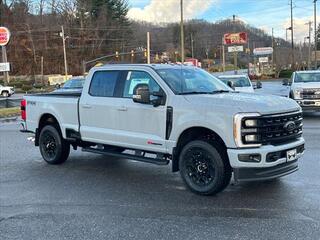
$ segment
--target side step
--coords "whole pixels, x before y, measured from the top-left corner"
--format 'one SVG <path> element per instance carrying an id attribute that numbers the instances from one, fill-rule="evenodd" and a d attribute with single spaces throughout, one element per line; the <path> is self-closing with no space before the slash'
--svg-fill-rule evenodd
<path id="1" fill-rule="evenodd" d="M 144 157 L 146 156 L 140 155 L 136 155 L 124 153 L 119 153 L 111 151 L 107 151 L 102 149 L 90 148 L 82 148 L 82 151 L 105 155 L 115 157 L 124 158 L 142 162 L 155 164 L 158 165 L 167 165 L 169 164 L 169 160 L 158 158 Z"/>

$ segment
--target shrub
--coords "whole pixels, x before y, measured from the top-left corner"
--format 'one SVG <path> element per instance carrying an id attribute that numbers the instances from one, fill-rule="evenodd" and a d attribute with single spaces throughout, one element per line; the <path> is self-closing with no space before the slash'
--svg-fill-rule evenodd
<path id="1" fill-rule="evenodd" d="M 280 78 L 291 78 L 291 76 L 293 72 L 292 70 L 282 70 L 281 72 L 280 70 L 279 77 Z"/>
<path id="2" fill-rule="evenodd" d="M 22 85 L 21 89 L 26 92 L 31 90 L 32 88 L 32 86 L 30 85 Z"/>
<path id="3" fill-rule="evenodd" d="M 9 85 L 15 87 L 16 88 L 20 88 L 24 85 L 23 82 L 17 81 L 11 81 Z"/>
<path id="4" fill-rule="evenodd" d="M 40 89 L 44 87 L 44 85 L 40 84 L 34 84 L 33 87 L 37 89 Z"/>

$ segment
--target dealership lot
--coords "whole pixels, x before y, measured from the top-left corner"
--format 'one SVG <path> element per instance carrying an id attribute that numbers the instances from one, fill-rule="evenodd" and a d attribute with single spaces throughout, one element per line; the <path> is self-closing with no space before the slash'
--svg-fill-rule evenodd
<path id="1" fill-rule="evenodd" d="M 162 167 L 136 162 L 90 154 L 79 151 L 72 151 L 70 158 L 64 165 L 56 166 L 47 165 L 42 159 L 38 149 L 26 140 L 27 136 L 20 133 L 18 123 L 0 124 L 0 239 L 162 239 L 302 239 L 318 239 L 320 232 L 320 150 L 319 146 L 320 136 L 320 113 L 304 115 L 304 136 L 306 140 L 306 153 L 300 161 L 300 171 L 276 181 L 249 183 L 233 183 L 224 192 L 212 197 L 204 197 L 196 195 L 186 190 L 178 173 L 172 174 L 169 166 Z M 286 91 L 284 86 L 278 83 L 263 83 L 263 88 L 258 91 L 282 95 Z"/>

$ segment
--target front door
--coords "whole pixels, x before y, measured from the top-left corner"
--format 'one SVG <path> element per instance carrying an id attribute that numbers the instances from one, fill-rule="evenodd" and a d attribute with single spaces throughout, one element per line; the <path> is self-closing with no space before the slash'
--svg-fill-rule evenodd
<path id="1" fill-rule="evenodd" d="M 150 93 L 155 92 L 159 92 L 161 88 L 159 85 L 150 74 L 144 71 L 128 71 L 126 77 L 122 79 L 125 81 L 121 100 L 123 109 L 118 113 L 120 113 L 118 122 L 121 133 L 119 136 L 119 140 L 125 142 L 134 149 L 144 149 L 157 152 L 165 152 L 166 150 L 165 142 L 166 124 L 166 106 L 163 105 L 155 107 L 151 104 L 144 104 L 133 102 L 132 97 L 135 86 L 140 83 L 144 83 L 149 85 Z"/>

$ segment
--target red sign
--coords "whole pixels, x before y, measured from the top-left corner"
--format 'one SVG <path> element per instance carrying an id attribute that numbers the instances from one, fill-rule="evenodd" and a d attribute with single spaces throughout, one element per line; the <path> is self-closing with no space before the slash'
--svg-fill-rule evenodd
<path id="1" fill-rule="evenodd" d="M 10 32 L 7 28 L 3 27 L 0 27 L 0 46 L 4 46 L 7 45 L 8 41 L 9 43 L 10 37 Z"/>
<path id="2" fill-rule="evenodd" d="M 247 42 L 247 33 L 245 32 L 242 32 L 238 33 L 230 33 L 224 34 L 224 43 L 225 45 L 238 44 L 246 44 Z"/>
<path id="3" fill-rule="evenodd" d="M 198 67 L 198 59 L 192 58 L 187 58 L 185 62 L 185 63 Z"/>

